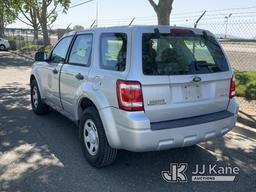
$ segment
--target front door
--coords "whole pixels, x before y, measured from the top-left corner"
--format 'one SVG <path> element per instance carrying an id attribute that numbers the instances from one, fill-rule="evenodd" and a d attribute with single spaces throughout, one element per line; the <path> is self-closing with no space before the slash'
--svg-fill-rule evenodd
<path id="1" fill-rule="evenodd" d="M 71 36 L 67 37 L 66 37 L 59 41 L 59 42 L 55 47 L 52 52 L 46 65 L 42 67 L 41 72 L 42 82 L 46 95 L 45 94 L 46 100 L 47 102 L 52 104 L 56 108 L 60 108 L 61 104 L 59 94 L 59 84 L 60 70 L 65 60 L 66 55 L 72 38 Z"/>

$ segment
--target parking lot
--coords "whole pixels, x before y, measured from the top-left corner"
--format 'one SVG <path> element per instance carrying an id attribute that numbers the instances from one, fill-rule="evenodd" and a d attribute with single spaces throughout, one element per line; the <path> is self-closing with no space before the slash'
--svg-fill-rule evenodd
<path id="1" fill-rule="evenodd" d="M 29 91 L 29 80 L 31 61 L 7 52 L 0 52 L 0 191 L 34 191 L 32 192 L 41 191 L 208 191 L 255 191 L 256 187 L 256 117 L 243 111 L 239 113 L 238 123 L 235 129 L 223 137 L 195 146 L 158 152 L 136 153 L 125 151 L 119 151 L 118 156 L 114 165 L 101 169 L 96 169 L 90 166 L 85 160 L 80 149 L 78 138 L 78 129 L 73 123 L 53 110 L 50 114 L 43 116 L 37 116 L 31 111 Z M 236 166 L 240 168 L 240 173 L 236 182 L 191 182 L 180 184 L 168 183 L 162 179 L 161 172 L 170 169 L 169 163 L 185 163 L 192 164 L 215 163 L 218 161 L 226 165 Z M 191 172 L 190 168 L 187 172 Z"/>

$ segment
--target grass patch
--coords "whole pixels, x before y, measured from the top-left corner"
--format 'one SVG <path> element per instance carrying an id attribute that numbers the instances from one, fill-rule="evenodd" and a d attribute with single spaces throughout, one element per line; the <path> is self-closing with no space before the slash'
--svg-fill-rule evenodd
<path id="1" fill-rule="evenodd" d="M 23 51 L 37 51 L 39 46 L 34 44 L 35 43 L 30 42 L 26 42 L 25 45 L 20 49 Z"/>
<path id="2" fill-rule="evenodd" d="M 238 96 L 245 97 L 248 99 L 256 99 L 256 71 L 237 71 L 235 72 L 236 82 L 236 95 Z"/>

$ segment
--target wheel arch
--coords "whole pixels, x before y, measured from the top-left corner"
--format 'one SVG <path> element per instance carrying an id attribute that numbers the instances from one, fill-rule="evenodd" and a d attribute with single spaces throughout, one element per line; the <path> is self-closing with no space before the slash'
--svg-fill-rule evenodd
<path id="1" fill-rule="evenodd" d="M 97 107 L 91 99 L 87 97 L 83 97 L 79 99 L 77 112 L 76 116 L 77 114 L 77 119 L 80 120 L 83 114 L 83 111 L 89 107 L 94 107 L 98 112 L 98 108 Z"/>
<path id="2" fill-rule="evenodd" d="M 31 87 L 31 85 L 33 80 L 35 80 L 37 83 L 41 96 L 42 100 L 43 99 L 45 98 L 44 92 L 43 92 L 40 80 L 36 74 L 32 73 L 30 76 L 30 81 L 29 82 Z"/>
<path id="3" fill-rule="evenodd" d="M 79 124 L 81 118 L 85 109 L 89 107 L 94 107 L 97 111 L 100 118 L 106 135 L 108 142 L 112 147 L 116 145 L 113 144 L 113 137 L 116 133 L 115 134 L 111 134 L 109 128 L 106 123 L 105 121 L 104 114 L 101 110 L 102 108 L 103 107 L 98 105 L 94 102 L 97 102 L 97 100 L 94 100 L 89 97 L 84 96 L 83 98 L 82 96 L 78 103 L 77 112 L 76 116 L 78 124 Z"/>

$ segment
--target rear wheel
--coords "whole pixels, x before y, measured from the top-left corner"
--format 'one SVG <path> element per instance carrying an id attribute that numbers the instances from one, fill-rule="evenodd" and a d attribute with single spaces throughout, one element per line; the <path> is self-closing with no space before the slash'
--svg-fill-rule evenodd
<path id="1" fill-rule="evenodd" d="M 100 117 L 97 110 L 93 107 L 90 107 L 85 110 L 79 125 L 79 134 L 80 144 L 84 155 L 86 159 L 92 166 L 97 167 L 103 167 L 112 164 L 116 158 L 117 150 L 112 148 L 111 147 L 108 142 L 105 133 Z"/>
<path id="2" fill-rule="evenodd" d="M 49 112 L 49 106 L 47 105 L 42 101 L 38 86 L 36 80 L 33 80 L 31 84 L 31 103 L 33 111 L 38 115 L 40 115 L 45 114 Z"/>
<path id="3" fill-rule="evenodd" d="M 0 51 L 4 51 L 6 49 L 5 45 L 0 45 Z"/>

